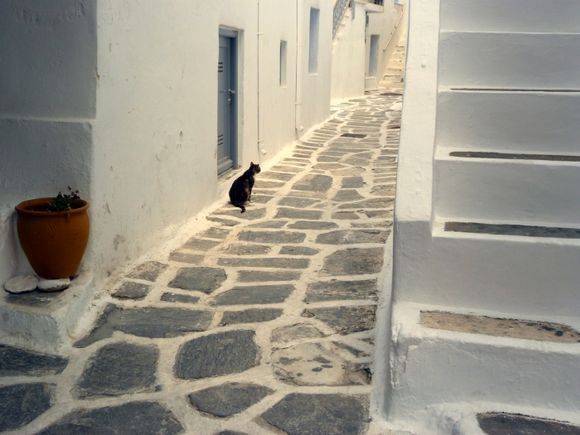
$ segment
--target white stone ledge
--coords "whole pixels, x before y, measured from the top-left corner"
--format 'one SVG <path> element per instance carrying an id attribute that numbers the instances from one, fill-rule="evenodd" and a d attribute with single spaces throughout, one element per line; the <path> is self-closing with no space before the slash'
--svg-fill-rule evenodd
<path id="1" fill-rule="evenodd" d="M 580 68 L 580 34 L 516 33 L 471 32 L 441 32 L 439 47 L 439 84 L 444 86 L 489 88 L 574 89 L 580 88 L 580 76 L 576 73 Z"/>
<path id="2" fill-rule="evenodd" d="M 467 309 L 488 310 L 524 316 L 544 315 L 570 317 L 576 316 L 580 308 L 578 296 L 578 283 L 580 279 L 580 244 L 578 240 L 475 234 L 444 231 L 440 221 L 434 227 L 430 243 L 425 243 L 419 235 L 413 235 L 412 227 L 408 228 L 404 251 L 395 254 L 395 280 L 397 300 L 442 305 Z"/>
<path id="3" fill-rule="evenodd" d="M 0 337 L 4 343 L 32 350 L 57 354 L 66 354 L 75 340 L 75 335 L 85 315 L 95 293 L 92 273 L 85 271 L 72 281 L 71 286 L 62 292 L 45 294 L 43 298 L 47 300 L 52 299 L 49 303 L 28 303 L 18 302 L 18 297 L 22 300 L 30 298 L 30 294 L 10 295 L 4 292 L 0 298 Z"/>
<path id="4" fill-rule="evenodd" d="M 580 90 L 575 92 L 515 92 L 507 90 L 484 91 L 472 90 L 453 90 L 440 88 L 438 96 L 437 146 L 463 148 L 483 151 L 492 150 L 506 152 L 512 151 L 533 152 L 543 152 L 547 154 L 570 153 L 580 153 L 580 144 L 578 140 L 580 136 Z"/>
<path id="5" fill-rule="evenodd" d="M 398 304 L 393 312 L 394 328 L 393 340 L 397 348 L 395 358 L 392 418 L 405 419 L 416 417 L 416 413 L 432 407 L 461 403 L 465 406 L 475 402 L 490 402 L 495 404 L 496 411 L 503 411 L 506 406 L 543 408 L 548 412 L 553 411 L 577 413 L 580 396 L 580 380 L 577 375 L 577 368 L 580 361 L 580 348 L 574 344 L 563 344 L 443 331 L 425 328 L 418 324 L 420 306 L 412 304 Z"/>
<path id="6" fill-rule="evenodd" d="M 436 216 L 456 217 L 466 220 L 494 220 L 498 223 L 524 221 L 530 226 L 542 222 L 551 222 L 557 226 L 564 224 L 577 226 L 580 213 L 580 191 L 577 187 L 580 183 L 580 162 L 470 158 L 449 156 L 448 149 L 438 148 L 435 164 L 435 191 L 434 198 Z"/>

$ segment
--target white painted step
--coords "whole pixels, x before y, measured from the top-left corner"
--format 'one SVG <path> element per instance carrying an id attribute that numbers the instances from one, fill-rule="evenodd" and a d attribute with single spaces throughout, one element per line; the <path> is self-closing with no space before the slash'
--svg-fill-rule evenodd
<path id="1" fill-rule="evenodd" d="M 0 339 L 4 343 L 40 352 L 56 354 L 67 354 L 81 329 L 94 320 L 87 312 L 96 290 L 91 272 L 84 271 L 72 281 L 70 287 L 61 292 L 44 293 L 37 291 L 16 295 L 11 295 L 4 292 L 0 292 Z"/>
<path id="2" fill-rule="evenodd" d="M 526 435 L 580 435 L 580 417 L 577 413 L 527 406 L 523 407 L 510 404 L 501 404 L 490 402 L 469 402 L 438 405 L 418 411 L 413 415 L 412 420 L 396 421 L 390 420 L 391 427 L 406 428 L 407 431 L 393 433 L 404 435 L 416 434 L 427 435 L 507 435 L 511 434 Z"/>
<path id="3" fill-rule="evenodd" d="M 485 321 L 501 333 L 491 336 L 489 331 L 481 333 L 481 324 L 468 320 L 476 317 L 466 315 L 462 330 L 428 328 L 421 320 L 421 311 L 458 312 L 450 307 L 402 303 L 396 303 L 393 312 L 393 343 L 395 350 L 393 360 L 393 385 L 390 412 L 390 418 L 397 420 L 413 419 L 426 410 L 444 406 L 476 407 L 483 402 L 491 403 L 490 410 L 501 411 L 507 408 L 538 408 L 556 414 L 565 412 L 577 416 L 580 411 L 580 378 L 577 374 L 580 363 L 580 343 L 576 342 L 579 325 L 546 323 L 542 318 L 522 318 L 514 330 L 503 324 L 509 321 L 494 319 L 503 315 L 489 312 L 466 312 L 460 313 L 487 317 Z M 543 341 L 533 338 L 535 330 L 543 340 L 552 333 L 554 338 L 567 340 Z M 524 340 L 516 333 L 526 329 L 531 331 Z M 442 314 L 442 328 L 447 327 L 445 318 L 446 314 Z M 555 329 L 546 332 L 543 327 Z"/>
<path id="4" fill-rule="evenodd" d="M 441 0 L 440 6 L 441 14 L 440 29 L 448 31 L 485 31 L 538 32 L 571 33 L 580 32 L 580 2 L 575 0 Z"/>
<path id="5" fill-rule="evenodd" d="M 496 220 L 502 222 L 524 221 L 531 224 L 548 222 L 569 225 L 580 225 L 580 155 L 549 154 L 495 153 L 437 147 L 434 165 L 434 209 L 437 216 L 467 220 Z"/>
<path id="6" fill-rule="evenodd" d="M 438 93 L 437 108 L 437 125 L 436 142 L 438 146 L 464 149 L 502 151 L 555 154 L 562 153 L 580 154 L 580 92 L 547 92 L 481 91 L 467 90 L 463 91 L 443 90 Z"/>
<path id="7" fill-rule="evenodd" d="M 445 87 L 487 89 L 580 90 L 580 34 L 519 33 L 471 32 L 448 32 L 444 31 L 440 33 L 439 50 L 439 85 Z"/>
<path id="8" fill-rule="evenodd" d="M 437 221 L 431 231 L 422 226 L 401 224 L 395 226 L 395 239 L 405 240 L 404 244 L 398 243 L 395 261 L 394 289 L 396 301 L 436 304 L 459 308 L 500 312 L 524 317 L 539 316 L 549 313 L 554 316 L 577 317 L 580 310 L 579 286 L 580 280 L 580 239 L 563 237 L 552 228 L 543 231 L 544 236 L 525 236 L 521 228 L 505 226 L 503 234 L 465 231 L 445 231 L 445 221 Z M 484 224 L 494 225 L 501 224 L 497 222 L 480 222 Z M 404 258 L 400 265 L 398 258 Z"/>

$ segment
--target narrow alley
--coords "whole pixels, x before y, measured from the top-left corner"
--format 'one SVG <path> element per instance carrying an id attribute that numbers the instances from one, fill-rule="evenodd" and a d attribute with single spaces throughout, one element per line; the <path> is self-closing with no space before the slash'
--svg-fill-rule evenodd
<path id="1" fill-rule="evenodd" d="M 192 237 L 170 256 L 141 264 L 113 287 L 93 331 L 77 342 L 69 359 L 43 356 L 4 346 L 2 351 L 10 370 L 4 368 L 1 398 L 12 418 L 5 419 L 3 430 L 13 428 L 19 433 L 57 434 L 86 432 L 223 434 L 260 433 L 319 434 L 364 434 L 368 428 L 376 310 L 379 298 L 385 251 L 392 223 L 402 98 L 401 81 L 403 53 L 400 47 L 387 76 L 390 87 L 334 106 L 331 118 L 298 143 L 291 155 L 259 175 L 246 214 L 228 204 L 209 214 L 210 227 Z"/>

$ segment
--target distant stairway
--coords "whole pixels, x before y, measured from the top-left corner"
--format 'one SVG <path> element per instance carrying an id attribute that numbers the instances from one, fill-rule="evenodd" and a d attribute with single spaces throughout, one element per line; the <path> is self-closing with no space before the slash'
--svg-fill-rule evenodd
<path id="1" fill-rule="evenodd" d="M 404 276 L 405 288 L 394 288 L 392 372 L 392 393 L 389 405 L 389 416 L 396 421 L 428 420 L 437 417 L 446 424 L 431 426 L 433 433 L 546 434 L 580 434 L 580 0 L 440 0 L 440 29 L 436 129 L 433 159 L 433 190 L 429 240 L 417 246 L 413 254 L 395 261 L 395 275 Z M 410 120 L 407 126 L 403 117 L 403 128 L 420 128 Z M 409 243 L 420 243 L 409 236 Z"/>
<path id="2" fill-rule="evenodd" d="M 403 70 L 405 65 L 406 39 L 403 34 L 400 41 L 390 57 L 384 74 L 379 86 L 381 88 L 401 88 L 404 80 L 404 75 Z"/>

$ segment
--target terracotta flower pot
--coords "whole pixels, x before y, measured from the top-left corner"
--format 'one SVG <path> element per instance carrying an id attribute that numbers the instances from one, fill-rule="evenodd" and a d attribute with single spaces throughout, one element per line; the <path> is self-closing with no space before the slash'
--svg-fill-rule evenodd
<path id="1" fill-rule="evenodd" d="M 68 278 L 76 275 L 88 242 L 89 232 L 88 202 L 83 200 L 76 200 L 71 210 L 59 212 L 46 211 L 52 198 L 39 198 L 22 202 L 16 206 L 18 238 L 29 262 L 36 274 L 43 278 L 50 279 L 57 279 Z"/>

